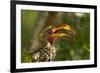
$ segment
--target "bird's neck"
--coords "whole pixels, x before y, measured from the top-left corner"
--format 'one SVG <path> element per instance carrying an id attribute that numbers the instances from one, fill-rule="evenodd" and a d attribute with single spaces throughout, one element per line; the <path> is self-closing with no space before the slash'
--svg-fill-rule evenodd
<path id="1" fill-rule="evenodd" d="M 51 45 L 48 41 L 47 46 L 48 47 L 49 47 L 50 49 Z"/>

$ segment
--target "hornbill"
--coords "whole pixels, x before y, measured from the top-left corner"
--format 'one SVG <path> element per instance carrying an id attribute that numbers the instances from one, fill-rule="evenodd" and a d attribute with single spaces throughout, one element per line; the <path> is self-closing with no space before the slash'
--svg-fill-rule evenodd
<path id="1" fill-rule="evenodd" d="M 73 39 L 74 34 L 75 36 L 75 31 L 70 25 L 66 24 L 58 24 L 60 25 L 49 26 L 47 27 L 41 32 L 39 37 L 40 41 L 41 43 L 41 41 L 45 41 L 46 45 L 44 47 L 40 47 L 40 48 L 33 51 L 32 57 L 32 61 L 39 62 L 46 62 L 51 61 L 55 58 L 56 54 L 56 48 L 54 43 L 58 38 L 65 37 L 72 38 Z M 44 40 L 45 39 L 47 40 Z M 43 42 L 42 43 L 43 45 Z"/>

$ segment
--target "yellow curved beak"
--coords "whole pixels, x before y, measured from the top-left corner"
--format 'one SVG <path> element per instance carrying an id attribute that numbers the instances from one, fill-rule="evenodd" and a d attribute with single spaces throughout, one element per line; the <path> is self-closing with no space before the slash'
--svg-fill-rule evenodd
<path id="1" fill-rule="evenodd" d="M 59 37 L 66 36 L 70 36 L 68 34 L 62 33 L 55 33 L 50 36 L 52 37 Z"/>
<path id="2" fill-rule="evenodd" d="M 66 24 L 62 24 L 60 25 L 54 26 L 52 29 L 53 34 L 49 35 L 52 37 L 63 37 L 64 36 L 71 37 L 75 35 L 75 30 L 70 26 Z M 62 31 L 61 33 L 61 30 L 65 30 L 65 32 Z"/>
<path id="3" fill-rule="evenodd" d="M 43 31 L 41 32 L 40 37 L 42 37 L 43 36 L 43 39 L 44 37 L 47 37 L 47 40 L 52 43 L 56 38 L 60 38 L 60 37 L 67 37 L 70 38 L 71 37 L 73 40 L 75 35 L 75 30 L 70 25 L 67 25 L 67 24 L 60 24 L 60 25 L 56 25 L 56 26 L 49 26 L 43 30 Z M 44 36 L 43 35 L 44 35 Z"/>

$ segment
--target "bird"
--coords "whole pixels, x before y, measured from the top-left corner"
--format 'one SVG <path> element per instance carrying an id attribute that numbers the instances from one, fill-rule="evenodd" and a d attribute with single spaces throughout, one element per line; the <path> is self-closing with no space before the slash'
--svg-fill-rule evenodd
<path id="1" fill-rule="evenodd" d="M 55 45 L 55 43 L 57 40 L 58 39 L 63 37 L 72 38 L 72 40 L 75 35 L 75 29 L 71 26 L 67 24 L 59 24 L 57 25 L 52 25 L 51 27 L 51 25 L 47 27 L 44 29 L 43 30 L 42 32 L 41 30 L 39 37 L 41 43 L 42 41 L 42 45 L 44 43 L 46 44 L 41 46 L 43 47 L 38 48 L 33 51 L 32 58 L 32 62 L 35 62 L 33 61 L 38 62 L 46 62 L 53 61 L 54 60 L 56 56 L 56 52 L 57 48 Z"/>

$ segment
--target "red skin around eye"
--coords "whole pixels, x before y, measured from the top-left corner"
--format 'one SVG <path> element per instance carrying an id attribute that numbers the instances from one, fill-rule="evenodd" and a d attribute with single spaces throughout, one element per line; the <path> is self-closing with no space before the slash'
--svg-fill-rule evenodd
<path id="1" fill-rule="evenodd" d="M 51 36 L 47 36 L 49 37 L 47 38 L 51 45 L 52 43 L 53 45 L 53 42 L 55 38 Z"/>

